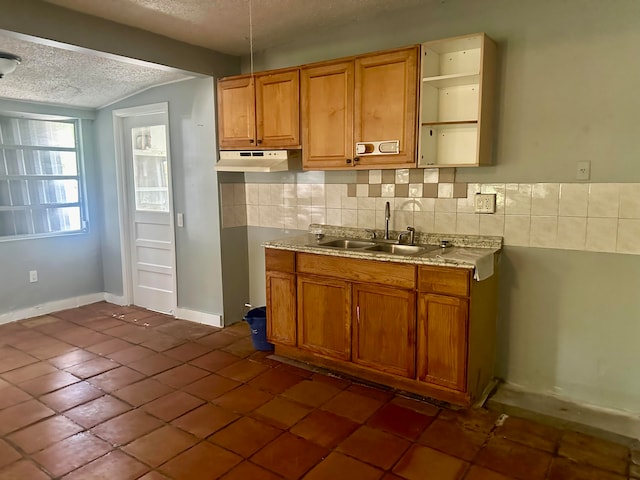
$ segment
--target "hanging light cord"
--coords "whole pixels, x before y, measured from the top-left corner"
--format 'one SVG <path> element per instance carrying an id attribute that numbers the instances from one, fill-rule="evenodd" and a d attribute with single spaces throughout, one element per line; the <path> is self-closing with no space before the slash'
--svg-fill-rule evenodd
<path id="1" fill-rule="evenodd" d="M 252 9 L 252 0 L 249 0 L 249 29 L 250 51 L 250 69 L 251 75 L 253 78 L 254 70 L 253 47 L 253 32 Z"/>

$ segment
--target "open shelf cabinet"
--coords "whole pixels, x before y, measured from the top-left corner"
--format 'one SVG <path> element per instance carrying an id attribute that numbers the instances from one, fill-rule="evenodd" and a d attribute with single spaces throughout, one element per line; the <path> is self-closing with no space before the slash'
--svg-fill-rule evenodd
<path id="1" fill-rule="evenodd" d="M 418 167 L 449 167 L 486 165 L 492 163 L 492 137 L 496 52 L 495 43 L 483 33 L 476 34 L 422 43 L 422 74 L 420 108 L 419 150 Z"/>

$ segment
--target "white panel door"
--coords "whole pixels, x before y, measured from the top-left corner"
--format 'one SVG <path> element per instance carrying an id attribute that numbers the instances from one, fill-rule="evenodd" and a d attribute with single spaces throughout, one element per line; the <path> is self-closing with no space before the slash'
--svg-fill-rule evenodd
<path id="1" fill-rule="evenodd" d="M 176 307 L 175 254 L 171 193 L 170 165 L 167 114 L 155 114 L 127 117 L 124 121 L 124 143 L 125 151 L 129 226 L 131 273 L 133 303 L 138 306 L 165 313 L 173 313 Z"/>

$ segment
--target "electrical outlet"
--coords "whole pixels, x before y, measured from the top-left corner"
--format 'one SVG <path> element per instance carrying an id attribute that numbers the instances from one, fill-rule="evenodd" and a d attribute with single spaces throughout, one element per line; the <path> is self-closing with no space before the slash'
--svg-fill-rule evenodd
<path id="1" fill-rule="evenodd" d="M 578 163 L 577 161 L 576 174 L 576 179 L 579 180 L 589 180 L 590 178 L 590 161 L 579 161 Z"/>
<path id="2" fill-rule="evenodd" d="M 475 213 L 495 213 L 496 209 L 496 194 L 493 193 L 487 194 L 476 193 L 475 198 Z"/>
<path id="3" fill-rule="evenodd" d="M 34 283 L 38 281 L 38 274 L 37 270 L 31 270 L 29 273 L 29 279 L 30 283 Z"/>

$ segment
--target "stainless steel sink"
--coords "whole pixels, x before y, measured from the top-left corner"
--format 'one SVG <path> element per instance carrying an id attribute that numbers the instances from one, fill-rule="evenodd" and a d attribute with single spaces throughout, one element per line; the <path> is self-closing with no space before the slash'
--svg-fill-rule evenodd
<path id="1" fill-rule="evenodd" d="M 429 250 L 423 246 L 410 245 L 394 244 L 380 243 L 367 248 L 364 250 L 375 252 L 381 252 L 393 254 L 404 255 L 413 255 L 423 253 Z"/>
<path id="2" fill-rule="evenodd" d="M 320 243 L 316 246 L 327 247 L 339 248 L 346 249 L 354 249 L 374 246 L 377 245 L 373 242 L 364 240 L 344 239 L 338 239 L 330 241 Z"/>

